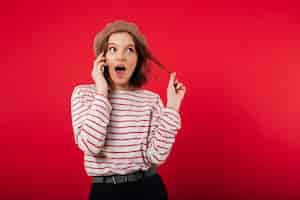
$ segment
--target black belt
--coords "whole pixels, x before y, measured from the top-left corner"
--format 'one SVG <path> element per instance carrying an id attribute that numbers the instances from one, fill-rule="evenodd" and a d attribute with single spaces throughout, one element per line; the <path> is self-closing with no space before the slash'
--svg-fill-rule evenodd
<path id="1" fill-rule="evenodd" d="M 148 170 L 144 171 L 140 170 L 129 174 L 124 175 L 120 175 L 102 176 L 93 176 L 93 183 L 108 183 L 117 184 L 127 182 L 132 182 L 137 181 L 143 178 L 144 177 L 148 177 L 153 175 L 156 174 L 156 169 L 154 168 L 149 168 Z"/>

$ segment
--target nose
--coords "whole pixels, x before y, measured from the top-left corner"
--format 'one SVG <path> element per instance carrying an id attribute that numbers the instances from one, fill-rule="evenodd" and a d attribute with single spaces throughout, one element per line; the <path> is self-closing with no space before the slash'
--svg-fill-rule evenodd
<path id="1" fill-rule="evenodd" d="M 118 51 L 116 57 L 116 59 L 121 61 L 125 60 L 125 56 L 123 52 L 122 51 Z"/>

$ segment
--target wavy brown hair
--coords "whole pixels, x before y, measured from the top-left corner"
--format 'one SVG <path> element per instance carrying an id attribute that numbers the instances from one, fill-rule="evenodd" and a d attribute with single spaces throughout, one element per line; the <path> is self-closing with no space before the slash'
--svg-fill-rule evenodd
<path id="1" fill-rule="evenodd" d="M 151 63 L 152 62 L 160 67 L 160 68 L 165 69 L 158 59 L 156 59 L 146 46 L 137 38 L 132 34 L 129 32 L 126 33 L 130 34 L 133 39 L 138 56 L 137 61 L 137 63 L 134 71 L 129 81 L 129 86 L 134 87 L 140 87 L 147 83 L 148 79 L 148 75 L 150 71 L 150 67 Z M 97 50 L 96 56 L 100 54 L 100 52 L 104 52 L 104 56 L 105 55 L 108 49 L 108 41 L 111 34 L 119 32 L 127 32 L 125 31 L 116 31 L 118 32 L 113 32 L 105 37 L 103 41 L 101 42 L 97 48 L 98 52 Z M 108 82 L 110 85 L 110 77 L 107 77 Z M 106 76 L 109 76 L 109 74 L 106 74 Z"/>

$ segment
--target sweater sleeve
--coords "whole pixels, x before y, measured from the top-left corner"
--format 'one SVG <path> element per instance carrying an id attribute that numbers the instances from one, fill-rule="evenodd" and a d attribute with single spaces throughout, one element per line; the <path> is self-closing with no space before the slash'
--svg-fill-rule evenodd
<path id="1" fill-rule="evenodd" d="M 96 94 L 92 101 L 87 99 L 86 96 L 85 88 L 78 86 L 73 89 L 71 100 L 71 110 L 72 124 L 75 142 L 82 151 L 87 154 L 95 155 L 100 153 L 104 144 L 106 136 L 107 127 L 109 123 L 109 118 L 112 108 L 107 98 L 99 94 Z"/>
<path id="2" fill-rule="evenodd" d="M 150 132 L 148 138 L 148 143 L 147 147 L 146 154 L 148 161 L 153 164 L 158 165 L 162 164 L 167 158 L 175 141 L 175 138 L 179 129 L 181 128 L 181 120 L 180 116 L 178 112 L 172 109 L 166 108 L 163 105 L 161 98 L 158 95 L 158 99 L 153 109 L 151 117 L 151 123 Z"/>

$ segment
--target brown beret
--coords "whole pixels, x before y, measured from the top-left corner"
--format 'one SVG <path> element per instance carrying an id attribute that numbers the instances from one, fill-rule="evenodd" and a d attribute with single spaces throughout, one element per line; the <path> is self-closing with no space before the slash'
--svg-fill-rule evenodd
<path id="1" fill-rule="evenodd" d="M 119 32 L 127 32 L 131 34 L 133 36 L 146 48 L 147 48 L 147 43 L 145 38 L 140 32 L 136 24 L 124 21 L 125 20 L 118 20 L 107 24 L 106 25 L 103 30 L 97 33 L 94 39 L 93 47 L 94 49 L 95 56 L 97 57 L 101 52 L 100 48 L 103 43 L 112 33 Z"/>

